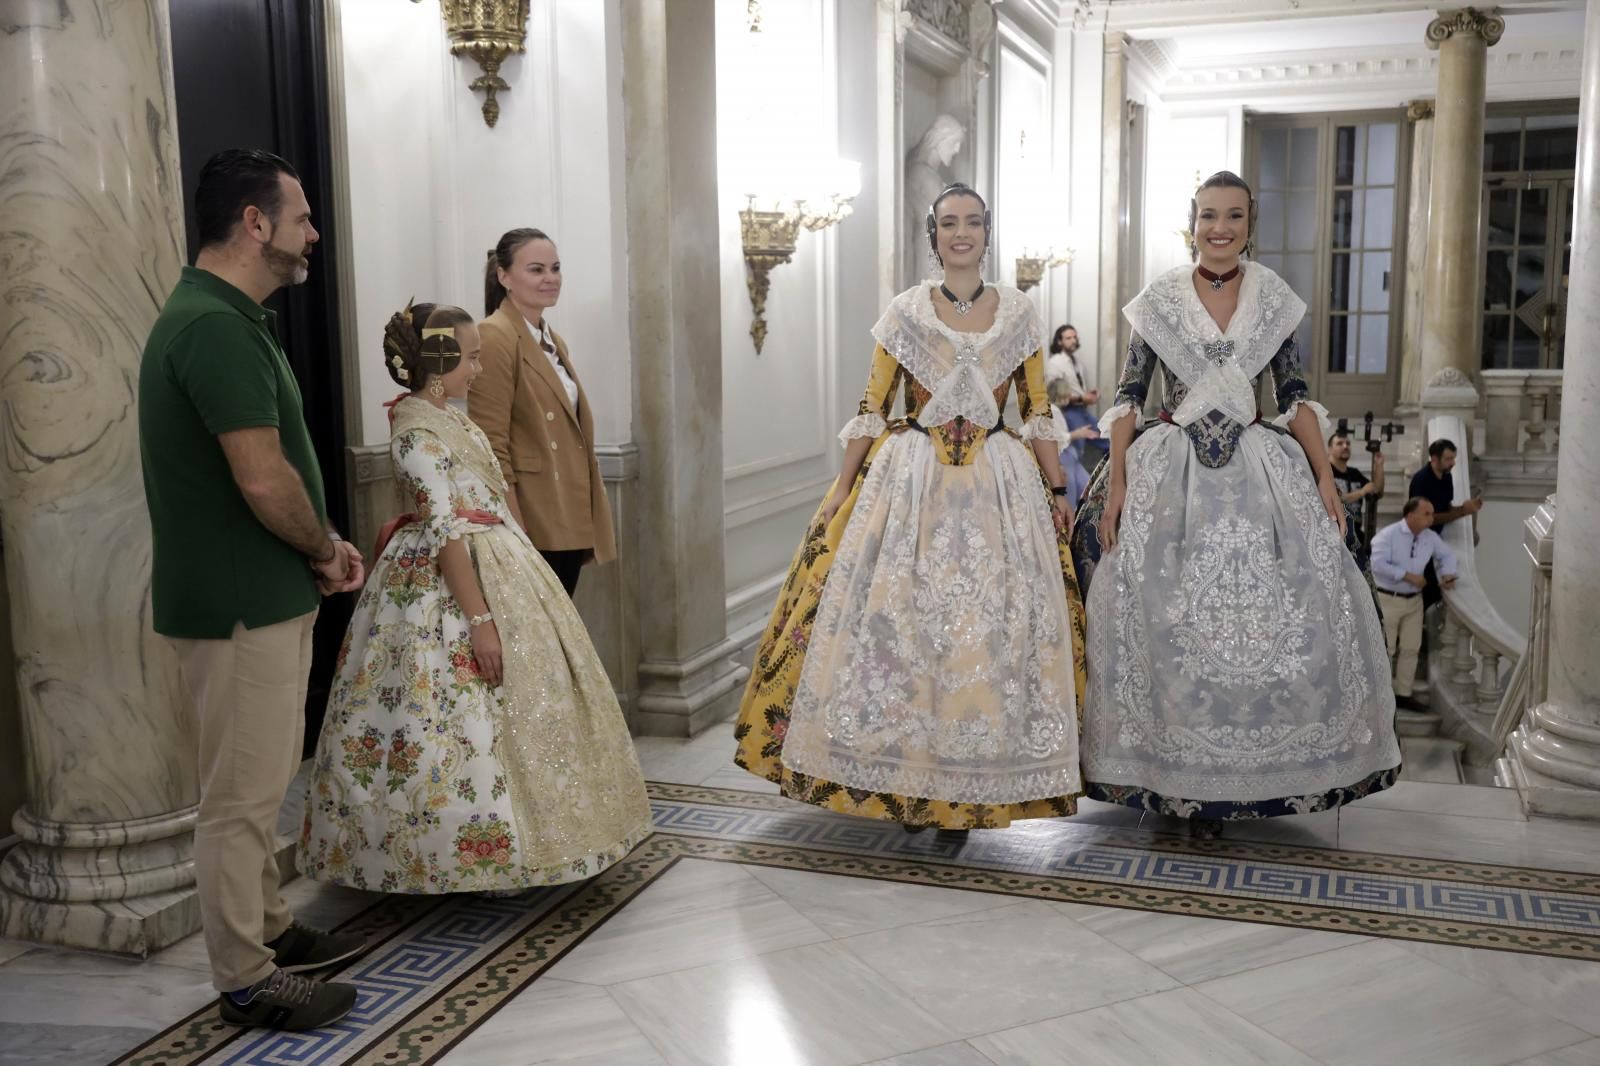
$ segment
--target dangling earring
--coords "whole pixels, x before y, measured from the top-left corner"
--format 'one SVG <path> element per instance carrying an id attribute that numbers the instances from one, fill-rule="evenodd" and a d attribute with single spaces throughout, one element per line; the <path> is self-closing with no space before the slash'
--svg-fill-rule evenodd
<path id="1" fill-rule="evenodd" d="M 435 375 L 432 379 L 428 387 L 429 394 L 436 398 L 442 398 L 445 393 L 445 388 L 441 376 Z"/>
<path id="2" fill-rule="evenodd" d="M 1198 249 L 1196 239 L 1192 231 L 1184 231 L 1183 238 L 1189 252 L 1192 261 L 1197 261 L 1198 257 Z"/>
<path id="3" fill-rule="evenodd" d="M 978 269 L 981 278 L 987 272 L 989 256 L 989 250 L 986 246 L 980 258 Z"/>
<path id="4" fill-rule="evenodd" d="M 930 249 L 927 255 L 926 263 L 927 273 L 929 277 L 937 276 L 940 272 L 942 268 L 942 260 L 935 251 Z"/>

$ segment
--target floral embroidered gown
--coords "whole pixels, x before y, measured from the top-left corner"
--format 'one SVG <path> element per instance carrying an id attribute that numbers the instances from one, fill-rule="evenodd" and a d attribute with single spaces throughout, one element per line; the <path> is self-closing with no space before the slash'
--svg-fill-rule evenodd
<path id="1" fill-rule="evenodd" d="M 374 890 L 415 893 L 517 889 L 584 879 L 615 863 L 649 833 L 649 810 L 636 754 L 610 682 L 565 591 L 506 509 L 504 478 L 482 431 L 462 414 L 413 397 L 397 404 L 390 452 L 403 490 L 414 502 L 415 520 L 399 529 L 375 562 L 347 632 L 312 770 L 297 862 L 301 872 L 316 880 Z M 504 683 L 493 688 L 477 673 L 466 617 L 441 580 L 438 555 L 445 542 L 466 540 L 503 646 Z"/>
<path id="2" fill-rule="evenodd" d="M 1073 549 L 1088 597 L 1089 677 L 1083 744 L 1088 796 L 1168 814 L 1213 819 L 1250 818 L 1325 810 L 1390 786 L 1401 760 L 1394 729 L 1395 704 L 1382 632 L 1367 585 L 1324 508 L 1303 450 L 1282 428 L 1303 403 L 1326 415 L 1308 396 L 1293 335 L 1305 306 L 1275 273 L 1256 263 L 1247 263 L 1235 313 L 1226 332 L 1219 329 L 1196 295 L 1189 266 L 1159 277 L 1124 310 L 1135 331 L 1113 406 L 1100 424 L 1104 433 L 1121 417 L 1138 417 L 1158 369 L 1164 392 L 1162 418 L 1143 430 L 1126 453 L 1126 495 L 1115 548 L 1102 554 L 1095 529 L 1107 498 L 1107 462 L 1096 471 L 1075 527 Z M 1260 425 L 1256 401 L 1262 376 L 1270 376 L 1281 417 L 1275 426 Z"/>
<path id="3" fill-rule="evenodd" d="M 777 783 L 793 798 L 845 813 L 945 828 L 1002 827 L 1015 818 L 1070 815 L 1080 788 L 1077 715 L 1083 686 L 1082 609 L 1064 540 L 1053 529 L 1050 494 L 1028 442 L 1037 437 L 1059 440 L 1043 385 L 1042 327 L 1022 293 L 1002 287 L 995 324 L 983 333 L 961 333 L 943 324 L 934 313 L 931 284 L 922 284 L 897 297 L 872 332 L 877 343 L 866 396 L 840 439 L 875 438 L 866 463 L 831 523 L 815 516 L 790 571 L 760 646 L 736 727 L 736 764 Z M 1014 384 L 1023 423 L 1020 433 L 1004 426 L 1002 412 Z M 890 421 L 897 386 L 903 394 L 906 417 Z"/>

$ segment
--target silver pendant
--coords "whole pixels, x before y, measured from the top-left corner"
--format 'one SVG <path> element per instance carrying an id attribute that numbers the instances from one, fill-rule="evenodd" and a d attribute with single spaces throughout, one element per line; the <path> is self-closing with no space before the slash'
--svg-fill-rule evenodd
<path id="1" fill-rule="evenodd" d="M 954 300 L 953 305 L 955 312 L 958 316 L 964 316 L 971 312 L 974 306 L 973 301 L 961 300 Z"/>
<path id="2" fill-rule="evenodd" d="M 1221 277 L 1210 280 L 1210 285 L 1213 290 L 1219 291 L 1223 288 L 1225 283 Z"/>

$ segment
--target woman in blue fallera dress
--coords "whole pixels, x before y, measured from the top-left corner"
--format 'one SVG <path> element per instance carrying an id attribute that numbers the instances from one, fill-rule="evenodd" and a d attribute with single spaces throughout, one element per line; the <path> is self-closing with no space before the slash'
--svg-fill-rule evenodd
<path id="1" fill-rule="evenodd" d="M 1273 271 L 1241 258 L 1251 234 L 1255 203 L 1245 182 L 1224 171 L 1203 183 L 1192 203 L 1191 231 L 1199 263 L 1163 274 L 1123 310 L 1134 332 L 1114 403 L 1100 423 L 1111 449 L 1092 481 L 1073 536 L 1079 579 L 1087 586 L 1088 670 L 1083 747 L 1086 788 L 1093 798 L 1214 823 L 1329 809 L 1392 785 L 1401 760 L 1393 726 L 1395 705 L 1381 628 L 1362 575 L 1343 544 L 1342 509 L 1323 442 L 1326 411 L 1309 398 L 1294 337 L 1306 306 Z M 1262 377 L 1269 378 L 1281 418 L 1263 425 L 1256 402 Z M 1161 414 L 1135 435 L 1154 378 L 1164 390 Z"/>

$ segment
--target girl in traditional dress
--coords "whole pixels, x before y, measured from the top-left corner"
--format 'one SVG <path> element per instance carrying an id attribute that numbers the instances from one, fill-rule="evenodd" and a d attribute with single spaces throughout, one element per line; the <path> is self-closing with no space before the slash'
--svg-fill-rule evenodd
<path id="1" fill-rule="evenodd" d="M 1343 511 L 1325 448 L 1325 409 L 1309 399 L 1294 338 L 1306 306 L 1275 273 L 1256 262 L 1240 262 L 1253 230 L 1255 204 L 1247 183 L 1228 171 L 1208 177 L 1191 202 L 1191 232 L 1198 264 L 1163 274 L 1123 310 L 1134 332 L 1114 403 L 1100 423 L 1111 447 L 1085 502 L 1074 547 L 1088 591 L 1089 685 L 1085 716 L 1084 769 L 1090 797 L 1199 820 L 1210 834 L 1225 820 L 1320 811 L 1360 798 L 1393 784 L 1401 761 L 1393 724 L 1395 708 L 1382 632 L 1362 575 L 1343 545 Z M 1134 438 L 1149 386 L 1159 369 L 1164 401 L 1159 420 Z M 1261 424 L 1256 395 L 1261 377 L 1270 376 L 1280 417 L 1271 427 Z"/>
<path id="2" fill-rule="evenodd" d="M 510 891 L 591 877 L 627 854 L 649 832 L 649 809 L 635 751 L 610 682 L 563 587 L 509 512 L 503 471 L 481 429 L 446 401 L 463 397 L 480 367 L 478 330 L 461 309 L 420 303 L 392 317 L 384 334 L 386 369 L 409 391 L 392 405 L 391 454 L 399 483 L 415 511 L 392 522 L 346 634 L 312 771 L 297 863 L 302 873 L 318 881 L 392 892 Z"/>
<path id="3" fill-rule="evenodd" d="M 865 398 L 840 435 L 846 449 L 842 470 L 799 549 L 760 647 L 736 728 L 738 765 L 781 785 L 785 795 L 833 810 L 949 831 L 1005 826 L 1014 818 L 1071 815 L 1080 786 L 1077 713 L 1083 683 L 1081 606 L 1065 548 L 1070 508 L 1057 455 L 1062 443 L 1044 389 L 1041 324 L 1028 298 L 1015 289 L 983 284 L 979 268 L 989 240 L 990 216 L 978 193 L 960 184 L 943 190 L 925 221 L 931 247 L 943 266 L 943 282 L 924 282 L 897 297 L 872 331 L 877 344 Z M 1014 385 L 1022 421 L 1020 433 L 1006 426 L 1002 412 Z M 904 394 L 905 416 L 890 421 L 897 389 Z"/>

